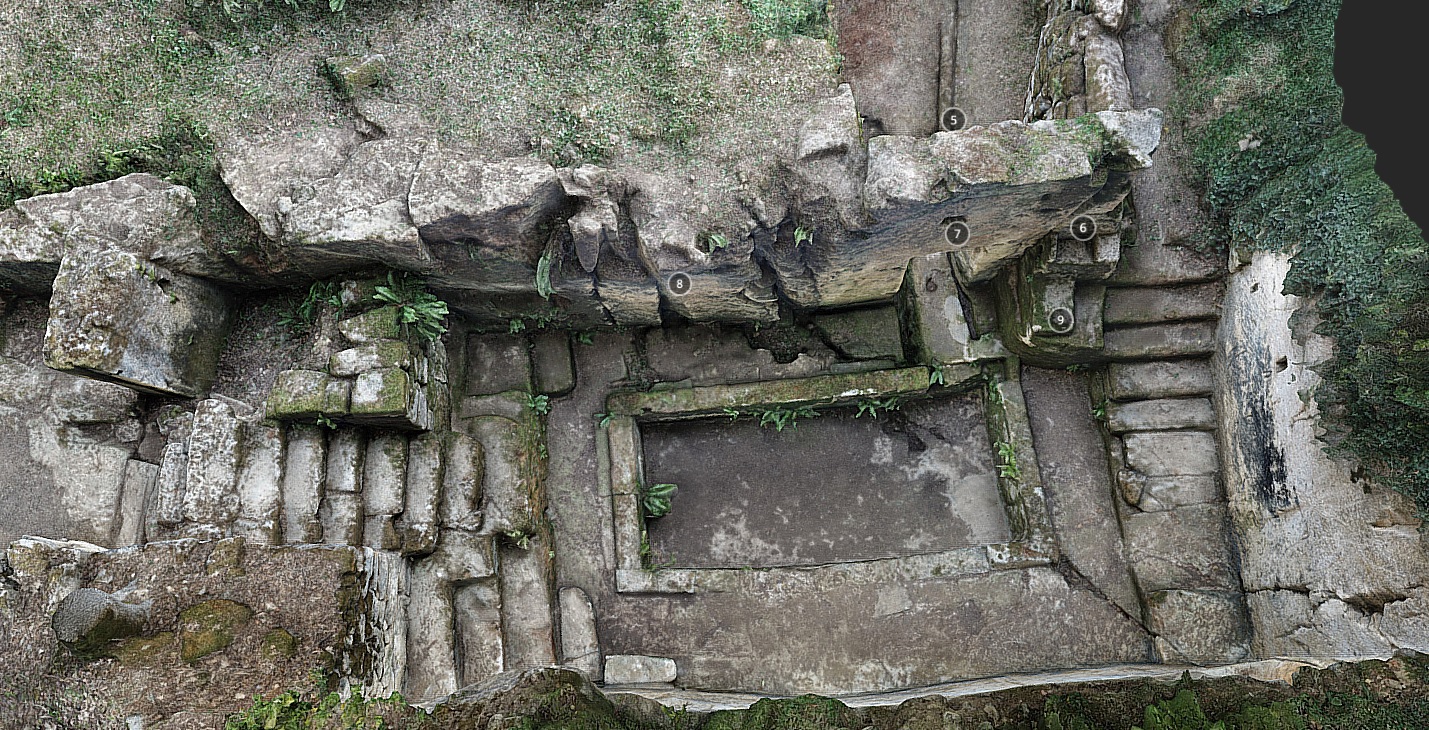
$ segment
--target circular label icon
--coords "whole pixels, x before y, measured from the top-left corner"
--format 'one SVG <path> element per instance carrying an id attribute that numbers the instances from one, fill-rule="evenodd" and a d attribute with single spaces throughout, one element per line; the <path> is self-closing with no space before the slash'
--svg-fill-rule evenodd
<path id="1" fill-rule="evenodd" d="M 688 293 L 692 287 L 692 280 L 688 275 L 682 272 L 678 272 L 671 275 L 667 281 L 667 285 L 671 294 L 676 295 L 683 295 Z"/>
<path id="2" fill-rule="evenodd" d="M 1049 329 L 1058 334 L 1065 334 L 1073 329 L 1075 322 L 1072 311 L 1064 307 L 1058 307 L 1049 312 L 1048 317 Z"/>
<path id="3" fill-rule="evenodd" d="M 945 238 L 950 245 L 961 248 L 966 245 L 970 239 L 970 229 L 964 221 L 958 220 L 953 220 L 945 223 L 944 232 Z"/>
<path id="4" fill-rule="evenodd" d="M 941 126 L 944 131 L 956 131 L 962 129 L 966 123 L 966 117 L 964 113 L 961 109 L 954 107 L 949 107 L 943 111 L 940 120 Z"/>
<path id="5" fill-rule="evenodd" d="M 1069 228 L 1070 233 L 1076 240 L 1085 242 L 1090 240 L 1096 236 L 1097 232 L 1097 225 L 1095 220 L 1091 216 L 1085 215 L 1078 215 L 1071 222 Z"/>

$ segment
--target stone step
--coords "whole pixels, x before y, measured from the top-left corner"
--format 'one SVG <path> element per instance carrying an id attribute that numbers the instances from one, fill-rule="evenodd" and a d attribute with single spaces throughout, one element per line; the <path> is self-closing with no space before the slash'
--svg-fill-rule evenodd
<path id="1" fill-rule="evenodd" d="M 562 665 L 572 667 L 594 682 L 602 681 L 602 665 L 596 630 L 596 622 L 592 603 L 585 591 L 577 587 L 564 587 L 559 592 L 561 652 L 560 658 Z"/>
<path id="2" fill-rule="evenodd" d="M 1156 636 L 1156 649 L 1162 661 L 1170 664 L 1219 665 L 1241 661 L 1249 656 L 1251 631 L 1244 599 L 1238 591 L 1204 591 L 1168 590 L 1149 594 L 1147 598 L 1148 627 Z"/>
<path id="3" fill-rule="evenodd" d="M 1223 501 L 1218 479 L 1215 475 L 1185 475 L 1150 477 L 1129 469 L 1122 469 L 1118 475 L 1118 487 L 1125 502 L 1146 512 L 1164 511 L 1178 507 L 1212 503 Z"/>
<path id="4" fill-rule="evenodd" d="M 1214 352 L 1216 345 L 1216 322 L 1190 322 L 1184 323 L 1134 326 L 1107 330 L 1104 335 L 1104 352 L 1107 357 L 1114 360 L 1147 360 L 1209 355 Z"/>
<path id="5" fill-rule="evenodd" d="M 1153 431 L 1183 429 L 1214 429 L 1216 425 L 1215 411 L 1209 398 L 1188 398 L 1184 399 L 1163 399 L 1136 401 L 1107 405 L 1106 410 L 1106 421 L 1108 429 L 1113 433 L 1123 433 L 1133 431 Z"/>
<path id="6" fill-rule="evenodd" d="M 501 609 L 502 605 L 499 582 L 493 578 L 458 587 L 453 596 L 456 644 L 461 661 L 459 668 L 461 686 L 467 686 L 487 680 L 504 671 L 504 644 L 502 636 Z"/>
<path id="7" fill-rule="evenodd" d="M 1147 476 L 1213 475 L 1218 473 L 1217 445 L 1214 437 L 1211 433 L 1188 431 L 1130 432 L 1123 437 L 1125 445 L 1125 463 L 1127 467 Z"/>
<path id="8" fill-rule="evenodd" d="M 1218 281 L 1179 287 L 1115 288 L 1107 289 L 1103 323 L 1109 327 L 1120 325 L 1144 324 L 1217 318 L 1219 314 L 1219 304 L 1224 293 L 1224 285 Z"/>
<path id="9" fill-rule="evenodd" d="M 1239 578 L 1231 559 L 1227 508 L 1220 503 L 1176 508 L 1172 510 L 1127 515 L 1122 519 L 1128 558 L 1144 596 L 1167 590 L 1202 589 L 1239 589 Z"/>
<path id="10" fill-rule="evenodd" d="M 1214 390 L 1214 375 L 1208 359 L 1131 363 L 1112 363 L 1107 370 L 1107 397 L 1116 401 L 1207 395 Z"/>

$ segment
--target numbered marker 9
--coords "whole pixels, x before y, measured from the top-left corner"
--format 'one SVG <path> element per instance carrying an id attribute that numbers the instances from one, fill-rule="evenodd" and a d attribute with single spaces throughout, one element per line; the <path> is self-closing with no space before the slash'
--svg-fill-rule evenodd
<path id="1" fill-rule="evenodd" d="M 1060 334 L 1065 334 L 1071 331 L 1075 324 L 1075 319 L 1072 311 L 1065 307 L 1058 307 L 1048 313 L 1048 322 L 1049 328 L 1053 333 Z"/>
<path id="2" fill-rule="evenodd" d="M 943 131 L 956 131 L 962 129 L 966 123 L 966 117 L 964 113 L 961 109 L 954 107 L 950 107 L 944 110 L 940 118 L 940 124 Z"/>
<path id="3" fill-rule="evenodd" d="M 1097 225 L 1095 220 L 1091 216 L 1085 215 L 1078 215 L 1071 222 L 1069 226 L 1069 231 L 1073 238 L 1079 241 L 1088 241 L 1095 237 L 1097 233 Z"/>
<path id="4" fill-rule="evenodd" d="M 692 287 L 692 280 L 688 275 L 682 272 L 677 272 L 669 276 L 667 283 L 667 287 L 671 295 L 682 296 L 688 293 Z"/>
<path id="5" fill-rule="evenodd" d="M 966 246 L 970 240 L 971 232 L 969 227 L 964 221 L 953 219 L 944 222 L 944 226 L 943 230 L 944 236 L 949 245 L 959 248 Z"/>

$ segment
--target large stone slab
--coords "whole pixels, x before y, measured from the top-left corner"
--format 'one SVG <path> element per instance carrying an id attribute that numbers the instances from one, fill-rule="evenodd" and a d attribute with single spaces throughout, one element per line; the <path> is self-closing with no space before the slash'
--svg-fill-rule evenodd
<path id="1" fill-rule="evenodd" d="M 1123 525 L 1128 559 L 1143 593 L 1174 589 L 1239 589 L 1240 583 L 1231 559 L 1229 544 L 1229 525 L 1224 505 L 1213 504 L 1183 507 L 1172 510 L 1128 515 L 1123 518 Z"/>
<path id="2" fill-rule="evenodd" d="M 1156 643 L 1163 663 L 1207 665 L 1233 663 L 1246 659 L 1250 652 L 1250 627 L 1242 595 L 1236 592 L 1170 590 L 1150 594 L 1147 599 L 1148 626 L 1157 636 Z"/>
<path id="3" fill-rule="evenodd" d="M 337 172 L 278 199 L 275 215 L 282 230 L 281 242 L 284 255 L 298 269 L 317 278 L 380 264 L 393 268 L 412 271 L 429 271 L 436 261 L 422 240 L 408 210 L 409 192 L 426 144 L 420 140 L 393 138 L 367 142 L 356 147 Z"/>
<path id="4" fill-rule="evenodd" d="M 44 346 L 46 364 L 54 369 L 123 384 L 149 393 L 192 398 L 202 393 L 215 377 L 217 361 L 232 316 L 225 293 L 204 280 L 171 271 L 124 252 L 109 250 L 65 257 L 55 280 Z"/>
<path id="5" fill-rule="evenodd" d="M 283 131 L 261 136 L 237 137 L 222 141 L 216 153 L 220 175 L 234 198 L 258 223 L 260 230 L 270 239 L 277 240 L 281 233 L 277 216 L 280 197 L 292 200 L 294 188 L 335 174 L 351 152 L 362 140 L 361 135 L 352 128 L 315 127 L 296 131 Z"/>

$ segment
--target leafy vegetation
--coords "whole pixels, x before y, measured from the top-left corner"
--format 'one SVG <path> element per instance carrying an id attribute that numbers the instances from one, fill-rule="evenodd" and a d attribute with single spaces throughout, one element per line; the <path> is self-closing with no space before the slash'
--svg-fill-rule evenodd
<path id="1" fill-rule="evenodd" d="M 881 411 L 884 412 L 898 410 L 901 406 L 901 399 L 897 396 L 892 396 L 882 399 L 869 398 L 861 400 L 858 404 L 858 408 L 854 418 L 859 418 L 866 414 L 871 416 L 876 419 Z"/>
<path id="2" fill-rule="evenodd" d="M 553 292 L 551 281 L 551 259 L 549 253 L 545 253 L 541 257 L 538 262 L 535 275 L 535 284 L 537 292 L 543 299 L 548 299 Z"/>
<path id="3" fill-rule="evenodd" d="M 545 415 L 549 413 L 551 408 L 549 396 L 542 394 L 539 395 L 527 392 L 523 394 L 523 403 L 526 408 L 539 415 Z"/>
<path id="4" fill-rule="evenodd" d="M 407 704 L 399 693 L 385 699 L 367 700 L 355 692 L 345 700 L 335 691 L 314 699 L 307 699 L 302 693 L 286 692 L 270 699 L 256 699 L 251 707 L 228 717 L 223 730 L 326 730 L 330 728 L 412 728 L 433 727 L 426 713 Z"/>
<path id="5" fill-rule="evenodd" d="M 772 426 L 777 431 L 781 432 L 787 427 L 792 429 L 797 427 L 798 420 L 802 418 L 811 418 L 818 417 L 819 413 L 812 407 L 805 406 L 797 407 L 772 406 L 768 407 L 745 409 L 725 408 L 722 412 L 733 420 L 743 415 L 748 415 L 757 419 L 759 426 L 764 427 Z"/>
<path id="6" fill-rule="evenodd" d="M 419 336 L 430 341 L 434 341 L 447 330 L 444 321 L 449 312 L 446 303 L 427 291 L 422 281 L 404 272 L 399 276 L 389 271 L 386 285 L 375 286 L 374 300 L 397 306 L 399 321 Z"/>
<path id="7" fill-rule="evenodd" d="M 997 467 L 999 477 L 1015 480 L 1020 479 L 1020 469 L 1017 458 L 1015 444 L 999 440 L 995 445 L 999 461 Z"/>
<path id="8" fill-rule="evenodd" d="M 1320 320 L 1316 331 L 1336 339 L 1335 358 L 1318 370 L 1324 381 L 1316 394 L 1330 430 L 1335 453 L 1356 456 L 1372 477 L 1415 498 L 1421 511 L 1429 511 L 1429 257 L 1421 231 L 1403 212 L 1390 189 L 1374 173 L 1375 156 L 1361 136 L 1341 124 L 1342 96 L 1333 76 L 1334 32 L 1340 0 L 1247 3 L 1236 0 L 1202 0 L 1190 16 L 1188 39 L 1178 46 L 1181 94 L 1173 108 L 1172 123 L 1182 124 L 1193 151 L 1194 168 L 1216 222 L 1201 245 L 1294 252 L 1285 292 L 1310 299 Z"/>
<path id="9" fill-rule="evenodd" d="M 313 324 L 322 307 L 327 306 L 341 310 L 343 304 L 340 294 L 341 284 L 331 281 L 312 283 L 304 297 L 295 300 L 280 312 L 278 324 L 300 330 L 305 330 Z"/>
<path id="10" fill-rule="evenodd" d="M 642 509 L 646 518 L 657 518 L 665 516 L 670 511 L 673 497 L 677 489 L 677 485 L 669 483 L 661 483 L 642 487 L 640 496 Z"/>

